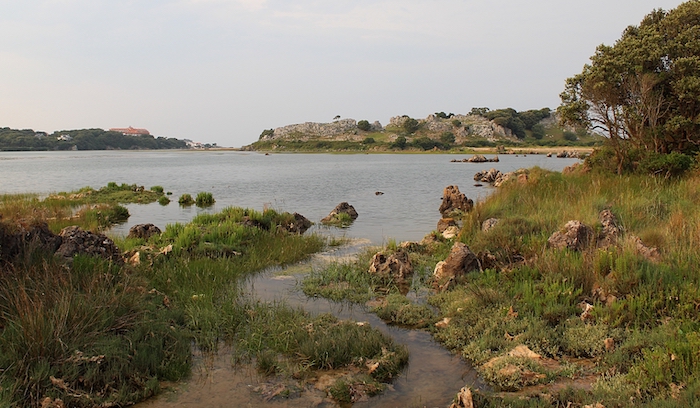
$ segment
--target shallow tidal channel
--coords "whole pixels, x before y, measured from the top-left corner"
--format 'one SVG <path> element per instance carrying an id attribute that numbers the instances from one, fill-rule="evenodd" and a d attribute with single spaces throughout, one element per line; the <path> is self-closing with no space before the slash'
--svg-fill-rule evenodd
<path id="1" fill-rule="evenodd" d="M 305 275 L 329 262 L 341 262 L 350 260 L 363 248 L 369 245 L 369 241 L 355 241 L 350 245 L 315 255 L 311 260 L 284 268 L 277 268 L 264 271 L 249 278 L 244 285 L 244 295 L 263 302 L 282 302 L 292 307 L 300 308 L 312 314 L 330 313 L 340 319 L 369 323 L 373 327 L 390 336 L 396 342 L 407 346 L 410 357 L 408 366 L 381 394 L 368 400 L 355 403 L 354 407 L 447 407 L 461 388 L 466 385 L 476 388 L 483 388 L 484 384 L 477 378 L 476 371 L 469 365 L 434 341 L 429 332 L 389 326 L 375 315 L 367 311 L 365 306 L 333 302 L 323 298 L 314 297 L 310 298 L 303 294 L 299 284 Z M 179 407 L 333 407 L 338 405 L 327 396 L 323 388 L 323 372 L 319 373 L 319 382 L 315 385 L 310 385 L 300 392 L 291 394 L 286 397 L 276 396 L 275 391 L 285 386 L 274 379 L 260 375 L 252 365 L 232 364 L 232 354 L 225 347 L 216 354 L 207 356 L 196 353 L 192 379 L 175 385 L 158 397 L 137 405 L 142 408 Z"/>

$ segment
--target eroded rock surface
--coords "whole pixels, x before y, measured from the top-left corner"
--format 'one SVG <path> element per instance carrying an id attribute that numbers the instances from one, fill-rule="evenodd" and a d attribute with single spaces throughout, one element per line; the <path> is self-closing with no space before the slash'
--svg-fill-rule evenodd
<path id="1" fill-rule="evenodd" d="M 580 251 L 591 245 L 595 238 L 593 229 L 577 220 L 571 220 L 565 225 L 563 230 L 553 233 L 548 240 L 548 244 L 552 247 L 558 249 L 563 249 L 567 248 L 571 250 Z"/>
<path id="2" fill-rule="evenodd" d="M 413 268 L 407 252 L 402 249 L 400 249 L 395 252 L 388 255 L 382 252 L 376 253 L 371 260 L 368 272 L 384 278 L 390 278 L 399 285 L 407 283 L 410 279 L 413 273 Z"/>
<path id="3" fill-rule="evenodd" d="M 329 215 L 321 220 L 322 223 L 332 222 L 336 219 L 339 214 L 344 213 L 348 214 L 352 220 L 358 219 L 358 214 L 353 206 L 346 202 L 342 202 L 336 206 L 329 214 Z"/>
<path id="4" fill-rule="evenodd" d="M 79 227 L 75 226 L 70 226 L 63 229 L 59 234 L 62 239 L 62 243 L 56 252 L 56 254 L 70 260 L 77 254 L 81 254 L 100 257 L 117 263 L 122 264 L 124 261 L 118 248 L 111 239 L 102 234 L 97 234 L 83 230 Z"/>
<path id="5" fill-rule="evenodd" d="M 154 235 L 160 235 L 162 231 L 158 227 L 150 223 L 145 224 L 138 224 L 131 227 L 129 231 L 128 238 L 139 238 L 148 239 Z"/>
<path id="6" fill-rule="evenodd" d="M 453 246 L 450 253 L 447 258 L 436 265 L 434 272 L 434 278 L 438 281 L 451 278 L 456 278 L 472 271 L 481 269 L 479 260 L 475 254 L 470 250 L 468 246 L 461 242 L 456 242 Z"/>
<path id="7" fill-rule="evenodd" d="M 442 200 L 439 210 L 443 217 L 448 217 L 456 212 L 463 212 L 465 213 L 471 211 L 474 205 L 473 200 L 467 198 L 464 194 L 460 192 L 458 186 L 454 185 L 450 185 L 444 189 Z"/>

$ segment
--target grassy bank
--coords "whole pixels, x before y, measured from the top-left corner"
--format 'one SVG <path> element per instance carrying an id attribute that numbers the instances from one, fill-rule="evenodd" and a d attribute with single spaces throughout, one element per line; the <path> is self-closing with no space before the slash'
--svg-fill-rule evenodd
<path id="1" fill-rule="evenodd" d="M 240 296 L 239 284 L 242 277 L 267 267 L 297 262 L 324 247 L 324 238 L 287 232 L 287 226 L 295 219 L 293 214 L 228 207 L 219 213 L 198 215 L 190 223 L 169 225 L 162 234 L 148 238 L 120 238 L 115 241 L 130 262 L 123 265 L 85 256 L 77 256 L 69 263 L 37 248 L 34 242 L 22 242 L 23 250 L 16 258 L 0 258 L 0 406 L 22 407 L 56 404 L 74 407 L 127 406 L 159 392 L 161 381 L 177 381 L 188 377 L 191 367 L 191 345 L 213 353 L 222 342 L 233 344 L 241 353 L 239 358 L 254 361 L 263 372 L 306 378 L 317 370 L 346 368 L 352 374 L 339 379 L 333 395 L 338 399 L 346 398 L 349 385 L 366 384 L 366 393 L 379 392 L 382 383 L 392 377 L 408 359 L 404 350 L 373 329 L 327 317 L 314 318 L 296 309 L 254 303 Z M 87 222 L 85 217 L 75 217 L 75 205 L 97 204 L 116 209 L 116 200 L 96 199 L 82 190 L 43 200 L 31 195 L 3 196 L 0 202 L 0 232 L 8 237 L 46 221 L 53 232 L 70 222 L 97 231 L 106 224 Z M 358 339 L 347 349 L 339 347 L 348 336 Z M 134 200 L 144 189 L 129 190 Z M 264 343 L 260 339 L 285 341 Z"/>
<path id="2" fill-rule="evenodd" d="M 362 301 L 373 298 L 379 316 L 397 325 L 428 326 L 440 342 L 472 363 L 496 392 L 475 394 L 475 406 L 550 407 L 573 406 L 601 403 L 606 407 L 659 406 L 693 406 L 700 396 L 699 278 L 700 207 L 696 205 L 700 190 L 700 176 L 696 173 L 678 180 L 647 176 L 614 176 L 588 173 L 565 175 L 534 169 L 526 182 L 511 182 L 497 191 L 465 216 L 458 240 L 466 244 L 481 259 L 483 270 L 460 275 L 448 290 L 434 292 L 431 280 L 422 278 L 439 260 L 444 260 L 455 240 L 433 244 L 408 246 L 410 260 L 416 264 L 419 279 L 414 279 L 412 288 L 418 294 L 427 293 L 428 306 L 408 300 L 390 283 L 367 277 L 368 257 L 349 265 L 337 265 L 310 277 L 305 288 L 306 293 Z M 618 239 L 607 247 L 592 245 L 582 250 L 556 249 L 548 245 L 548 238 L 572 219 L 592 227 L 595 235 L 604 230 L 598 215 L 607 208 L 616 216 L 620 231 Z M 481 229 L 483 221 L 497 217 L 498 225 L 485 232 Z M 658 254 L 640 249 L 637 238 L 647 247 L 658 247 Z"/>

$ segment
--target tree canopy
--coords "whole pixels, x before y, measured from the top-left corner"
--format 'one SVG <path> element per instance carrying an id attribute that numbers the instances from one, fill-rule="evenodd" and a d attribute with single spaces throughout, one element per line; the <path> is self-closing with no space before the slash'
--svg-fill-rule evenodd
<path id="1" fill-rule="evenodd" d="M 638 26 L 629 26 L 613 46 L 600 45 L 581 73 L 567 79 L 564 92 L 560 96 L 563 104 L 557 110 L 562 121 L 567 124 L 601 130 L 607 135 L 617 161 L 618 172 L 622 171 L 623 165 L 632 151 L 643 151 L 655 154 L 690 153 L 697 151 L 700 144 L 700 0 L 690 0 L 669 11 L 654 10 L 644 18 Z"/>

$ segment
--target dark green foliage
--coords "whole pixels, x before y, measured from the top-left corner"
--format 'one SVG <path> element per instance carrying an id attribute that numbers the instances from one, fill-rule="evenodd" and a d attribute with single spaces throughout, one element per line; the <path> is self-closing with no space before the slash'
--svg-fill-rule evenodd
<path id="1" fill-rule="evenodd" d="M 444 150 L 448 147 L 442 142 L 437 140 L 434 140 L 424 136 L 417 138 L 410 144 L 421 149 L 425 151 L 435 149 Z"/>
<path id="2" fill-rule="evenodd" d="M 456 127 L 460 127 L 462 126 L 462 122 L 461 121 L 457 119 L 453 119 L 451 122 L 452 125 Z"/>
<path id="3" fill-rule="evenodd" d="M 403 136 L 398 136 L 394 142 L 392 143 L 390 147 L 395 148 L 397 148 L 403 150 L 407 145 L 407 139 Z"/>
<path id="4" fill-rule="evenodd" d="M 565 130 L 563 133 L 563 137 L 565 140 L 572 141 L 576 141 L 577 139 L 576 133 L 573 132 L 568 130 Z"/>
<path id="5" fill-rule="evenodd" d="M 405 118 L 407 119 L 403 122 L 402 127 L 405 132 L 409 134 L 411 134 L 415 132 L 419 129 L 420 125 L 418 121 L 415 119 L 408 117 Z"/>
<path id="6" fill-rule="evenodd" d="M 449 119 L 453 117 L 455 113 L 451 113 L 447 114 L 444 112 L 436 112 L 435 115 L 437 118 L 444 119 Z"/>
<path id="7" fill-rule="evenodd" d="M 267 129 L 262 131 L 259 137 L 259 139 L 262 139 L 266 137 L 271 136 L 274 134 L 274 129 Z"/>
<path id="8" fill-rule="evenodd" d="M 357 128 L 363 131 L 367 131 L 371 130 L 371 124 L 366 120 L 361 120 L 357 122 Z"/>
<path id="9" fill-rule="evenodd" d="M 536 124 L 531 127 L 533 139 L 540 140 L 546 135 L 546 132 L 544 126 L 540 124 Z"/>
<path id="10" fill-rule="evenodd" d="M 693 159 L 689 156 L 678 152 L 667 154 L 650 153 L 640 161 L 638 169 L 643 173 L 658 175 L 666 177 L 674 177 L 679 176 L 689 170 L 693 163 Z"/>
<path id="11" fill-rule="evenodd" d="M 158 203 L 163 206 L 167 205 L 169 204 L 171 200 L 166 196 L 163 196 L 158 199 Z"/>
<path id="12" fill-rule="evenodd" d="M 375 139 L 371 137 L 368 137 L 364 139 L 362 143 L 365 144 L 373 144 L 375 143 Z"/>
<path id="13" fill-rule="evenodd" d="M 455 135 L 451 132 L 444 132 L 440 137 L 440 141 L 445 144 L 449 145 L 454 143 L 455 141 Z"/>
<path id="14" fill-rule="evenodd" d="M 471 115 L 480 116 L 484 116 L 485 118 L 486 114 L 491 110 L 487 107 L 484 107 L 478 108 L 475 107 L 471 109 L 470 113 Z"/>
<path id="15" fill-rule="evenodd" d="M 185 205 L 185 206 L 194 204 L 194 200 L 190 194 L 184 193 L 186 194 L 183 194 L 179 197 L 178 202 L 181 205 Z"/>
<path id="16" fill-rule="evenodd" d="M 187 147 L 186 142 L 174 138 L 154 137 L 150 135 L 141 135 L 135 136 L 99 129 L 64 130 L 48 135 L 42 132 L 35 132 L 31 130 L 15 130 L 8 128 L 0 128 L 0 150 L 69 150 L 75 147 L 79 150 L 134 149 L 183 149 Z M 70 140 L 57 140 L 62 135 L 70 136 Z"/>
<path id="17" fill-rule="evenodd" d="M 150 189 L 150 190 L 160 194 L 163 194 L 164 192 L 164 190 L 162 186 L 156 185 L 158 186 L 152 186 Z"/>

